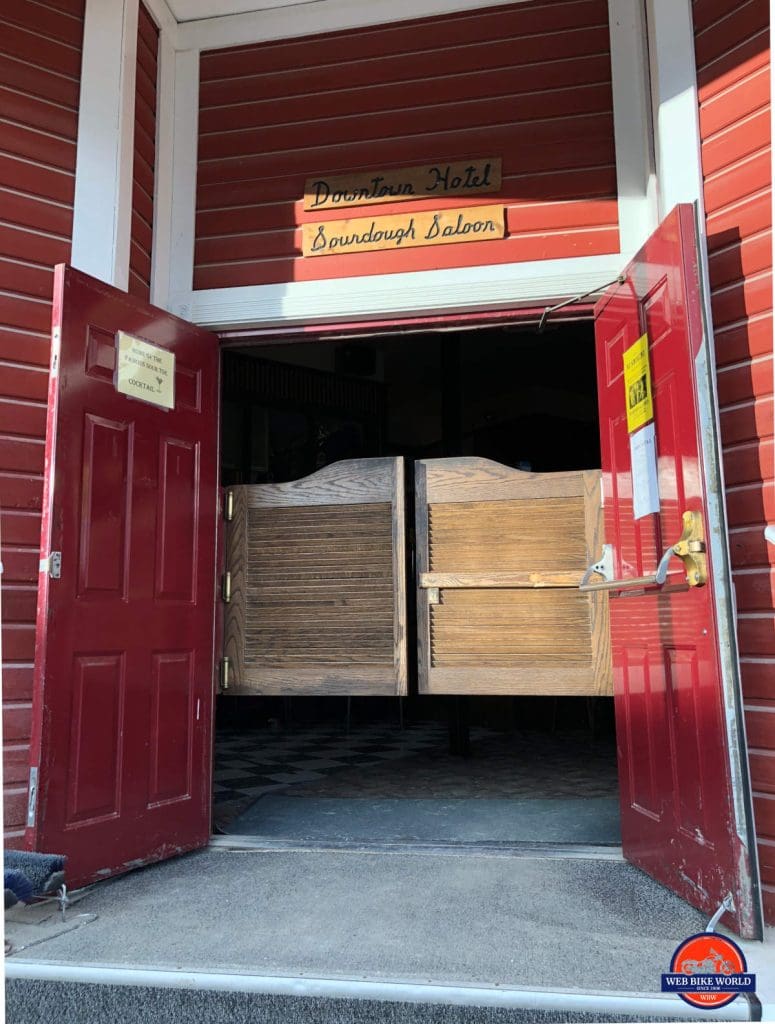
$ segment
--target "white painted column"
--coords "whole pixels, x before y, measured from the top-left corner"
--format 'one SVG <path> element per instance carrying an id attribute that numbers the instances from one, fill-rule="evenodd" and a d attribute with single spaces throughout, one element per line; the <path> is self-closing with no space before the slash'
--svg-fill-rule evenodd
<path id="1" fill-rule="evenodd" d="M 616 165 L 619 200 L 620 247 L 623 254 L 630 256 L 640 247 L 658 223 L 650 104 L 647 35 L 643 0 L 609 0 L 608 6 L 610 31 Z"/>
<path id="2" fill-rule="evenodd" d="M 655 131 L 656 158 L 658 174 L 658 205 L 660 220 L 679 202 L 702 202 L 703 194 L 696 71 L 691 0 L 647 0 L 651 65 L 652 97 Z"/>
<path id="3" fill-rule="evenodd" d="M 139 0 L 86 0 L 76 170 L 73 238 L 71 263 L 76 267 L 107 283 L 126 289 L 128 282 L 131 221 L 136 60 Z"/>
<path id="4" fill-rule="evenodd" d="M 194 49 L 179 51 L 165 49 L 162 53 L 162 86 L 164 90 L 160 106 L 157 203 L 156 232 L 154 243 L 154 274 L 152 298 L 155 303 L 186 319 L 191 319 L 191 297 L 193 282 L 198 133 L 199 51 Z"/>

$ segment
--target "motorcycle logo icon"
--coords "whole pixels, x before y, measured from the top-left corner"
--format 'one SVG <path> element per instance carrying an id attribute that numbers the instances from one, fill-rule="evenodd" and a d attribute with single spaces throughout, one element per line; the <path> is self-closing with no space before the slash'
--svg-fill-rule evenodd
<path id="1" fill-rule="evenodd" d="M 662 975 L 662 991 L 677 994 L 690 1005 L 704 1009 L 715 1009 L 728 1005 L 741 993 L 753 993 L 755 989 L 755 975 L 747 973 L 747 964 L 743 953 L 734 941 L 716 932 L 704 932 L 692 936 L 682 942 L 675 951 L 670 966 L 670 972 Z"/>

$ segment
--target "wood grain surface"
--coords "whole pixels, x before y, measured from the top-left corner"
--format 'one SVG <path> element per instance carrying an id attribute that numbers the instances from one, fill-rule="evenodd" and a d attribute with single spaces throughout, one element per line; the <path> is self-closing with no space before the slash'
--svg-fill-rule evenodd
<path id="1" fill-rule="evenodd" d="M 607 595 L 582 595 L 577 588 L 586 566 L 601 555 L 602 531 L 599 470 L 544 474 L 526 473 L 480 458 L 424 460 L 416 465 L 416 517 L 418 588 L 418 674 L 421 693 L 462 693 L 603 695 L 612 692 Z"/>
<path id="2" fill-rule="evenodd" d="M 407 690 L 406 628 L 405 533 L 403 462 L 400 458 L 342 461 L 304 479 L 290 483 L 234 487 L 234 517 L 226 530 L 226 564 L 232 575 L 232 597 L 225 610 L 224 651 L 232 660 L 232 693 L 396 694 Z"/>

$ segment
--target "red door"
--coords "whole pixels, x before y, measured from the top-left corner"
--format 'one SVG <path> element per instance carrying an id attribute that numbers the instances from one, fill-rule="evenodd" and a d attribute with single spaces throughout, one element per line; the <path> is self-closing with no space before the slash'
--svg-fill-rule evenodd
<path id="1" fill-rule="evenodd" d="M 218 340 L 213 335 L 62 265 L 56 268 L 42 534 L 33 706 L 32 769 L 27 841 L 31 848 L 68 855 L 68 884 L 79 885 L 204 845 L 210 834 L 210 778 L 212 726 L 218 442 Z M 118 332 L 123 332 L 122 387 L 149 398 L 130 397 L 116 389 Z M 151 365 L 159 388 L 147 375 Z"/>
<path id="2" fill-rule="evenodd" d="M 624 854 L 628 859 L 710 916 L 728 897 L 733 908 L 723 920 L 743 936 L 755 937 L 762 924 L 735 639 L 721 482 L 719 473 L 712 357 L 703 325 L 694 208 L 685 204 L 674 209 L 625 271 L 624 281 L 600 301 L 595 313 L 606 537 L 612 548 L 611 582 L 597 584 L 609 590 Z M 669 555 L 667 581 L 652 580 L 663 553 L 682 536 L 685 512 L 696 512 L 688 563 Z M 643 366 L 637 367 L 638 341 L 646 334 L 652 398 Z"/>

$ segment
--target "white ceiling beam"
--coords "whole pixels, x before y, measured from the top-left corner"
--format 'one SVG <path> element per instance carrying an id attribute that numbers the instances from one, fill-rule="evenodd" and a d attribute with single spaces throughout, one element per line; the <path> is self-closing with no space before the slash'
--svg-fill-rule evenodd
<path id="1" fill-rule="evenodd" d="M 507 5 L 529 0 L 368 0 L 318 0 L 318 2 L 287 5 L 259 11 L 179 23 L 179 49 L 211 50 L 260 42 L 355 29 L 382 24 Z"/>

